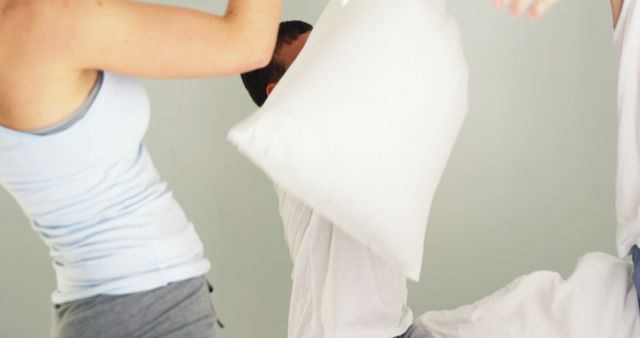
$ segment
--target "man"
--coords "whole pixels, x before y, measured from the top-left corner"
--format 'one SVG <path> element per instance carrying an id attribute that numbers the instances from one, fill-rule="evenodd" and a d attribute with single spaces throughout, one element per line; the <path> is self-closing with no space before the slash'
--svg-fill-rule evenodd
<path id="1" fill-rule="evenodd" d="M 406 276 L 337 227 L 286 191 L 276 187 L 280 203 L 280 211 L 285 227 L 285 235 L 294 265 L 292 274 L 293 284 L 290 309 L 288 334 L 289 338 L 326 337 L 349 338 L 434 337 L 412 323 L 413 314 L 407 305 Z M 276 48 L 271 62 L 265 67 L 242 75 L 242 79 L 251 97 L 258 106 L 262 106 L 302 50 L 312 30 L 312 26 L 299 20 L 281 23 Z M 498 6 L 510 5 L 514 16 L 528 9 L 531 18 L 536 19 L 545 13 L 557 0 L 538 0 L 526 2 L 519 0 L 495 0 Z"/>
<path id="2" fill-rule="evenodd" d="M 280 205 L 280 211 L 285 229 L 285 235 L 294 265 L 292 274 L 293 284 L 289 316 L 288 334 L 289 338 L 312 338 L 325 337 L 348 338 L 385 338 L 400 337 L 427 338 L 432 336 L 413 325 L 413 314 L 407 305 L 407 293 L 406 278 L 403 273 L 393 267 L 327 220 L 284 190 L 276 187 Z M 312 26 L 302 21 L 290 21 L 281 23 L 275 52 L 271 61 L 266 67 L 241 75 L 244 83 L 256 105 L 262 106 L 279 81 L 301 52 L 312 30 Z"/>

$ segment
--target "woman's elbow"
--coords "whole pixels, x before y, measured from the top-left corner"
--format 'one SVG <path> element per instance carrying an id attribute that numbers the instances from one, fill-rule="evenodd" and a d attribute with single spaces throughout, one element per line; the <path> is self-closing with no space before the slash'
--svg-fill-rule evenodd
<path id="1" fill-rule="evenodd" d="M 243 55 L 242 60 L 240 66 L 242 72 L 246 72 L 265 67 L 272 61 L 273 55 L 275 47 L 275 43 L 266 45 L 262 46 L 256 46 L 253 48 L 247 48 L 247 50 L 242 53 Z"/>
<path id="2" fill-rule="evenodd" d="M 240 34 L 237 35 L 236 46 L 239 51 L 239 61 L 241 60 L 242 66 L 248 71 L 264 67 L 270 63 L 276 46 L 277 36 L 277 30 L 272 31 L 263 29 L 261 30 L 256 30 L 253 26 L 251 30 L 243 27 Z"/>
<path id="3" fill-rule="evenodd" d="M 253 69 L 263 68 L 264 67 L 268 65 L 271 61 L 272 60 L 275 47 L 275 45 L 269 45 L 256 51 L 253 60 L 253 66 L 252 64 Z"/>

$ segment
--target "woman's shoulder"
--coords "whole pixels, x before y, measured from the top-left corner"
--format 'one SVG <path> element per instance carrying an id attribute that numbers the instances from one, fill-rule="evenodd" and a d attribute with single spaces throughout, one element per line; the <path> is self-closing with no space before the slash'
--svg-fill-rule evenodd
<path id="1" fill-rule="evenodd" d="M 65 15 L 65 8 L 64 1 L 60 0 L 8 0 L 3 3 L 0 2 L 0 41 L 4 46 L 10 45 L 14 47 L 12 52 L 18 50 L 22 53 L 21 57 L 28 57 L 29 46 L 42 47 L 53 46 L 56 40 L 55 35 L 60 32 L 60 27 L 69 20 Z M 1 57 L 6 59 L 6 55 Z"/>
<path id="2" fill-rule="evenodd" d="M 0 0 L 0 75 L 0 91 L 2 95 L 0 102 L 0 124 L 17 129 L 29 129 L 47 125 L 63 118 L 66 111 L 72 111 L 95 81 L 95 72 L 72 68 L 68 57 L 70 44 L 63 41 L 62 30 L 68 22 L 64 0 Z"/>
<path id="3" fill-rule="evenodd" d="M 3 22 L 12 23 L 17 20 L 26 20 L 22 23 L 34 23 L 33 19 L 40 20 L 54 14 L 50 12 L 52 11 L 65 8 L 65 0 L 8 0 L 2 1 L 0 0 L 0 7 L 2 9 L 0 14 Z"/>

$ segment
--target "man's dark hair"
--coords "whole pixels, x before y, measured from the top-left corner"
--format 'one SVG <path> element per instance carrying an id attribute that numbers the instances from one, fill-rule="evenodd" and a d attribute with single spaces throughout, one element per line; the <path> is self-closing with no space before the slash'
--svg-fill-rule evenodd
<path id="1" fill-rule="evenodd" d="M 242 74 L 241 76 L 245 87 L 253 100 L 258 106 L 262 106 L 265 102 L 267 98 L 266 88 L 271 83 L 276 83 L 282 78 L 286 71 L 285 65 L 278 58 L 279 51 L 284 44 L 291 44 L 301 35 L 311 31 L 314 26 L 302 21 L 284 21 L 280 25 L 274 54 L 270 62 L 266 67 Z"/>

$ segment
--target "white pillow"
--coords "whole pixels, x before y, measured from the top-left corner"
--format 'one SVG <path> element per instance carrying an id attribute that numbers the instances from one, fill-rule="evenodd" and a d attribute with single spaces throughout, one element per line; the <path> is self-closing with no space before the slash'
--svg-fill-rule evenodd
<path id="1" fill-rule="evenodd" d="M 440 338 L 623 338 L 640 337 L 640 314 L 636 291 L 630 278 L 632 267 L 628 262 L 603 253 L 591 253 L 581 258 L 576 269 L 570 277 L 565 280 L 560 274 L 549 271 L 538 271 L 519 278 L 495 293 L 471 305 L 466 305 L 454 310 L 429 312 L 416 320 L 417 324 L 423 327 L 434 336 Z"/>
<path id="2" fill-rule="evenodd" d="M 418 280 L 422 263 L 424 239 L 431 202 L 467 110 L 467 70 L 457 25 L 447 13 L 442 0 L 350 0 L 349 6 L 342 6 L 341 0 L 331 0 L 318 22 L 305 48 L 270 97 L 262 109 L 231 130 L 228 138 L 274 181 L 401 270 L 411 279 Z"/>

